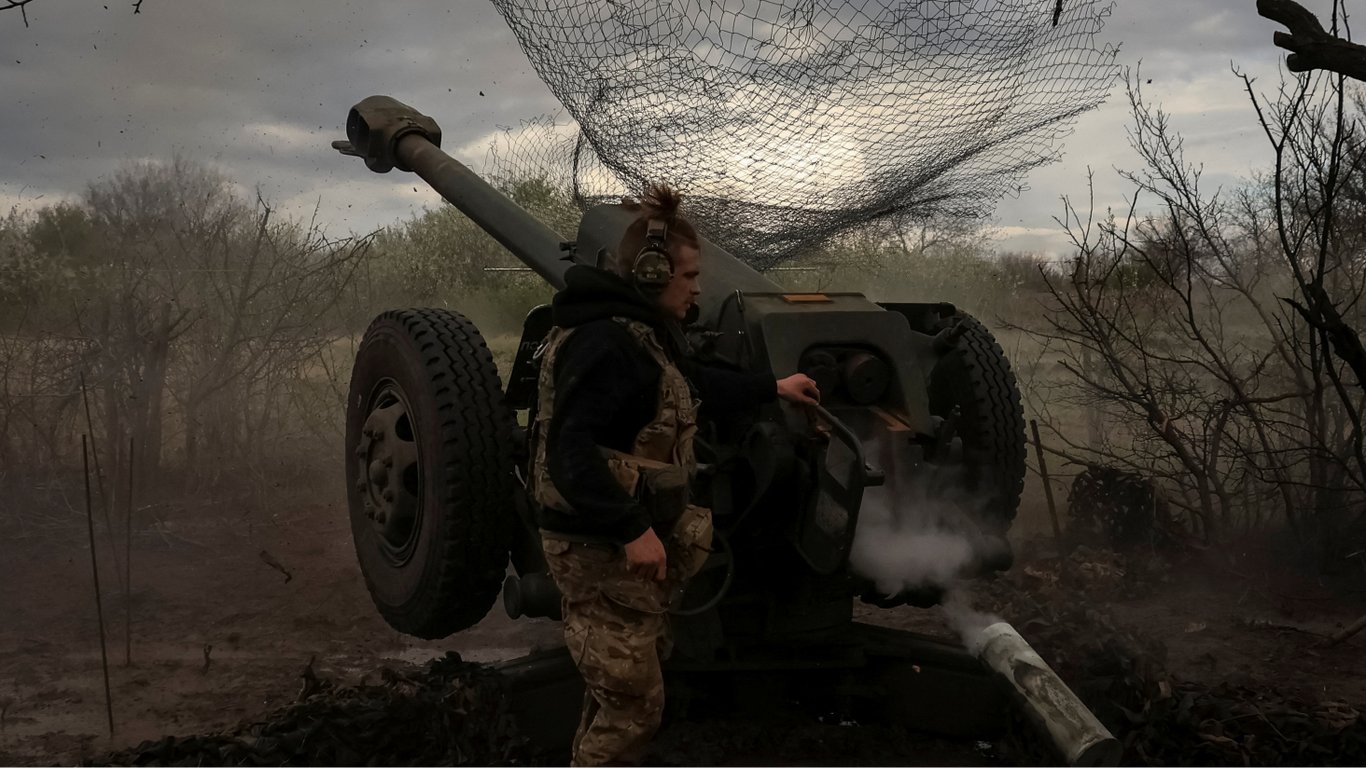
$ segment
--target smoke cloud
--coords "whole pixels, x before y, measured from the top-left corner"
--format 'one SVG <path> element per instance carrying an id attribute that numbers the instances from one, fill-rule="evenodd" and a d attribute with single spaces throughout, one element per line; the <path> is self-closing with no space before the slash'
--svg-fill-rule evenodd
<path id="1" fill-rule="evenodd" d="M 1004 621 L 998 616 L 977 610 L 971 604 L 970 596 L 965 589 L 955 588 L 950 591 L 941 605 L 944 614 L 954 632 L 959 636 L 967 650 L 975 656 L 980 655 L 984 641 L 983 632 L 988 626 Z"/>
<path id="2" fill-rule="evenodd" d="M 878 591 L 890 597 L 904 591 L 937 588 L 946 591 L 941 607 L 950 626 L 974 656 L 981 652 L 983 629 L 1002 619 L 974 608 L 964 580 L 977 572 L 982 562 L 995 556 L 1001 544 L 981 535 L 975 520 L 988 501 L 965 491 L 961 468 L 936 466 L 917 461 L 910 449 L 894 440 L 879 439 L 865 445 L 871 460 L 885 469 L 885 485 L 866 489 L 849 561 L 854 572 L 870 580 Z"/>
<path id="3" fill-rule="evenodd" d="M 924 464 L 904 441 L 878 439 L 865 445 L 870 460 L 884 468 L 886 480 L 883 486 L 865 489 L 849 561 L 854 572 L 872 581 L 877 590 L 890 597 L 902 591 L 936 587 L 947 590 L 964 577 L 974 573 L 979 563 L 996 553 L 980 532 L 974 520 L 986 501 L 965 491 L 961 468 Z"/>
<path id="4" fill-rule="evenodd" d="M 855 572 L 872 580 L 878 591 L 889 596 L 906 590 L 927 587 L 949 587 L 974 561 L 973 547 L 963 534 L 943 530 L 904 528 L 897 525 L 894 517 L 879 515 L 881 519 L 869 521 L 862 517 L 851 553 L 851 559 Z"/>

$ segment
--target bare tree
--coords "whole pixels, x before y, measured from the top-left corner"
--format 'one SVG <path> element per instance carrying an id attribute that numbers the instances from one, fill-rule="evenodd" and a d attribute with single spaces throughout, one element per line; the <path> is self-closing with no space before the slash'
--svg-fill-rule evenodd
<path id="1" fill-rule="evenodd" d="M 156 474 L 169 453 L 190 469 L 269 462 L 281 439 L 313 415 L 295 413 L 296 392 L 313 387 L 313 359 L 337 338 L 348 338 L 354 324 L 334 315 L 341 299 L 354 300 L 349 288 L 368 252 L 369 238 L 331 240 L 313 223 L 280 222 L 264 199 L 247 203 L 223 174 L 176 157 L 169 162 L 138 164 L 90 187 L 79 204 L 63 203 L 0 223 L 0 369 L 0 421 L 6 425 L 0 458 L 19 457 L 12 465 L 63 462 L 81 397 L 80 379 L 89 384 L 93 432 L 108 467 L 126 467 L 129 436 L 139 450 L 136 462 L 144 481 Z M 339 400 L 315 404 L 332 415 L 342 410 Z"/>
<path id="2" fill-rule="evenodd" d="M 196 282 L 198 314 L 176 361 L 171 390 L 185 421 L 185 447 L 191 464 L 213 467 L 224 466 L 221 460 L 201 462 L 200 448 L 208 447 L 216 457 L 258 454 L 290 430 L 291 388 L 299 383 L 300 370 L 329 344 L 348 330 L 332 316 L 358 272 L 369 245 L 368 239 L 332 241 L 316 227 L 274 221 L 271 207 L 259 197 L 254 211 L 238 223 L 236 233 L 209 247 L 195 250 L 190 262 L 201 276 Z M 330 406 L 340 411 L 340 402 Z"/>
<path id="3" fill-rule="evenodd" d="M 1074 456 L 1083 461 L 1113 464 L 1160 479 L 1210 543 L 1265 521 L 1272 511 L 1328 557 L 1366 530 L 1366 457 L 1362 453 L 1361 380 L 1354 371 L 1350 330 L 1361 317 L 1363 209 L 1346 195 L 1366 154 L 1355 119 L 1344 103 L 1341 78 L 1318 76 L 1283 84 L 1275 99 L 1263 99 L 1243 79 L 1273 149 L 1274 165 L 1264 178 L 1232 193 L 1202 188 L 1199 166 L 1185 159 L 1182 142 L 1161 111 L 1144 101 L 1135 75 L 1127 88 L 1135 121 L 1129 135 L 1145 166 L 1125 175 L 1135 191 L 1129 210 L 1097 220 L 1068 204 L 1064 219 L 1077 250 L 1069 280 L 1049 279 L 1053 311 L 1035 332 L 1060 359 L 1068 378 L 1035 391 L 1036 405 Z M 1066 404 L 1103 412 L 1113 424 L 1097 445 L 1075 440 L 1059 407 Z M 1146 205 L 1157 212 L 1136 215 Z"/>
<path id="4" fill-rule="evenodd" d="M 74 414 L 70 372 L 71 362 L 83 345 L 80 339 L 46 333 L 38 327 L 42 322 L 42 305 L 65 302 L 66 290 L 62 279 L 66 270 L 53 268 L 34 247 L 27 236 L 34 223 L 34 217 L 12 213 L 0 223 L 0 465 L 11 471 L 58 465 L 62 457 L 62 437 L 67 434 Z"/>

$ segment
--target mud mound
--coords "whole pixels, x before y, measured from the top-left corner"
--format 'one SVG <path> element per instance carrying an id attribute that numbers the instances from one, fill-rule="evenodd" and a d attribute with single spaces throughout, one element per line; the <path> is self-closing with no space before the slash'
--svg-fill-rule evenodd
<path id="1" fill-rule="evenodd" d="M 1182 683 L 1170 695 L 1151 703 L 1142 711 L 1125 713 L 1130 721 L 1125 740 L 1135 756 L 1154 765 L 1366 765 L 1366 728 L 1357 709 L 1343 702 L 1312 703 L 1271 690 L 1256 690 L 1230 685 L 1211 687 Z"/>
<path id="2" fill-rule="evenodd" d="M 1360 715 L 1363 702 L 1318 701 L 1271 686 L 1251 687 L 1226 683 L 1209 684 L 1181 679 L 1167 668 L 1165 646 L 1150 634 L 1116 621 L 1104 605 L 1115 592 L 1143 586 L 1123 577 L 1126 571 L 1139 571 L 1132 559 L 1104 549 L 1079 550 L 1070 560 L 1074 583 L 1070 588 L 1057 571 L 1057 561 L 1032 563 L 1013 578 L 1000 580 L 990 590 L 994 608 L 1011 620 L 1115 735 L 1125 744 L 1125 764 L 1174 765 L 1366 765 L 1366 722 Z M 1156 570 L 1146 563 L 1139 581 L 1154 577 Z M 1118 572 L 1109 582 L 1095 574 Z M 1284 661 L 1270 658 L 1265 663 L 1272 668 Z"/>
<path id="3" fill-rule="evenodd" d="M 185 737 L 170 736 L 106 756 L 96 764 L 125 765 L 477 765 L 525 763 L 526 749 L 507 713 L 499 675 L 485 667 L 463 662 L 457 654 L 450 653 L 419 671 L 400 672 L 383 668 L 380 682 L 340 688 L 314 675 L 311 664 L 305 669 L 299 701 L 256 722 L 245 723 L 225 733 Z"/>
<path id="4" fill-rule="evenodd" d="M 1117 621 L 1112 608 L 1125 594 L 1149 592 L 1172 577 L 1155 558 L 1092 548 L 1076 550 L 1069 560 L 1069 578 L 1063 579 L 1057 559 L 1037 558 L 980 589 L 978 605 L 1008 618 L 1125 745 L 1125 764 L 1229 765 L 1366 764 L 1366 703 L 1315 695 L 1321 686 L 1296 683 L 1322 681 L 1330 662 L 1353 670 L 1353 648 L 1323 649 L 1321 637 L 1291 632 L 1273 644 L 1264 642 L 1254 656 L 1261 679 L 1220 675 L 1194 681 L 1190 667 L 1176 668 L 1158 630 Z M 529 764 L 554 759 L 532 749 L 514 728 L 500 675 L 450 654 L 420 670 L 380 670 L 377 681 L 338 687 L 306 669 L 298 701 L 268 716 L 217 734 L 165 738 L 102 757 L 97 763 L 118 765 Z M 995 743 L 940 739 L 908 730 L 914 723 L 888 725 L 812 716 L 808 709 L 722 712 L 686 707 L 673 713 L 650 751 L 649 762 L 668 765 L 833 764 L 858 765 L 923 764 L 1054 764 L 1058 758 L 1022 718 Z M 1251 644 L 1256 638 L 1229 631 L 1227 643 Z"/>
<path id="5" fill-rule="evenodd" d="M 924 765 L 990 766 L 1014 764 L 1013 754 L 998 753 L 999 744 L 939 738 L 897 726 L 836 721 L 753 719 L 739 720 L 707 720 L 670 723 L 659 733 L 646 757 L 645 764 L 666 766 L 701 765 L 730 766 L 755 765 L 819 766 L 824 765 L 866 766 Z"/>

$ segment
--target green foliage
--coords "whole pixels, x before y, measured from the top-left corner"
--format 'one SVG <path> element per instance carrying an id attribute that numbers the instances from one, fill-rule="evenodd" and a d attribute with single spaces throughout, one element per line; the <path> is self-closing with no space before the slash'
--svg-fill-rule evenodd
<path id="1" fill-rule="evenodd" d="M 88 275 L 89 267 L 72 256 L 87 246 L 91 236 L 88 220 L 80 206 L 68 203 L 59 203 L 27 215 L 11 212 L 0 224 L 0 330 L 14 331 L 22 323 L 51 323 L 55 318 L 34 316 L 28 297 L 39 295 L 51 297 L 54 302 L 62 298 L 68 306 L 91 281 Z"/>
<path id="2" fill-rule="evenodd" d="M 288 408 L 298 391 L 312 387 L 312 360 L 350 325 L 337 310 L 367 252 L 365 241 L 331 241 L 318 231 L 276 219 L 266 202 L 244 200 L 232 180 L 212 169 L 176 156 L 166 163 L 138 163 L 89 186 L 80 202 L 63 202 L 0 221 L 0 404 L 5 430 L 0 439 L 0 462 L 15 467 L 69 461 L 75 430 L 89 431 L 110 467 L 127 460 L 128 437 L 136 438 L 142 471 L 153 473 L 166 457 L 182 457 L 192 469 L 218 468 L 241 457 L 268 458 L 284 440 L 309 426 L 310 415 Z M 79 426 L 88 397 L 92 424 Z"/>
<path id="3" fill-rule="evenodd" d="M 13 467 L 69 463 L 84 414 L 79 381 L 86 380 L 98 448 L 110 466 L 126 461 L 128 436 L 140 446 L 137 463 L 148 473 L 164 465 L 184 465 L 192 476 L 209 477 L 246 463 L 261 464 L 297 450 L 301 440 L 335 440 L 344 410 L 343 394 L 355 339 L 375 314 L 387 307 L 426 305 L 449 306 L 473 318 L 489 336 L 518 330 L 527 310 L 551 297 L 544 280 L 526 271 L 506 250 L 451 206 L 431 209 L 370 239 L 333 241 L 319 230 L 279 219 L 264 200 L 243 198 L 235 182 L 216 170 L 177 156 L 167 161 L 137 163 L 89 186 L 82 198 L 0 218 L 0 464 Z M 504 180 L 503 188 L 512 199 L 562 233 L 576 232 L 579 213 L 570 196 L 541 178 Z"/>
<path id="4" fill-rule="evenodd" d="M 458 311 L 474 320 L 486 333 L 519 330 L 523 317 L 531 307 L 548 301 L 552 292 L 538 276 L 521 270 L 526 266 L 453 206 L 444 205 L 421 212 L 404 223 L 384 230 L 375 240 L 367 284 L 372 286 L 370 300 L 374 311 L 403 306 L 440 306 Z M 503 180 L 502 191 L 534 216 L 570 240 L 577 230 L 580 214 L 570 195 L 540 178 Z"/>
<path id="5" fill-rule="evenodd" d="M 987 233 L 969 228 L 938 229 L 923 227 L 912 230 L 867 231 L 832 241 L 797 258 L 768 275 L 784 286 L 798 290 L 860 291 L 876 301 L 915 302 L 949 302 L 984 319 L 995 319 L 1021 309 L 1030 309 L 1027 302 L 1010 302 L 1012 298 L 1033 296 L 1044 292 L 1048 264 L 1038 256 L 1016 253 L 993 254 Z"/>

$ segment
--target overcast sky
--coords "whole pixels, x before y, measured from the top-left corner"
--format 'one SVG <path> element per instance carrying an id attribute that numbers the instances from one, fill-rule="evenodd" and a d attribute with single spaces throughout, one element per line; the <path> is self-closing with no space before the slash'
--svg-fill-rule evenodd
<path id="1" fill-rule="evenodd" d="M 437 118 L 445 133 L 444 148 L 476 165 L 500 127 L 560 110 L 491 4 L 477 0 L 455 2 L 304 0 L 261 1 L 145 0 L 140 14 L 132 14 L 130 0 L 31 0 L 26 29 L 18 10 L 0 14 L 0 211 L 77 197 L 86 185 L 137 159 L 164 159 L 176 151 L 210 162 L 298 218 L 317 209 L 321 222 L 336 234 L 365 231 L 400 220 L 439 199 L 410 174 L 375 175 L 331 150 L 351 105 L 368 94 L 390 94 Z M 1270 44 L 1276 25 L 1257 16 L 1253 0 L 1120 0 L 1100 39 L 1120 46 L 1119 63 L 1142 68 L 1147 94 L 1170 112 L 1192 158 L 1204 163 L 1208 182 L 1230 184 L 1267 163 L 1268 153 L 1231 63 L 1258 77 L 1262 87 L 1274 90 L 1283 53 Z M 1096 170 L 1098 206 L 1121 205 L 1124 188 L 1112 170 L 1137 164 L 1123 136 L 1129 118 L 1121 84 L 1117 84 L 1106 104 L 1078 121 L 1061 162 L 1034 172 L 1022 197 L 1003 200 L 996 213 L 1002 248 L 1062 254 L 1065 241 L 1051 218 L 1060 214 L 1063 194 L 1085 199 L 1086 167 Z M 1329 0 L 1307 0 L 1305 4 L 1325 19 Z"/>

